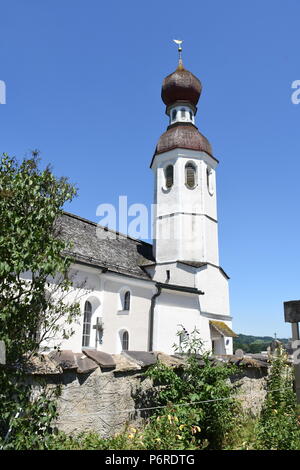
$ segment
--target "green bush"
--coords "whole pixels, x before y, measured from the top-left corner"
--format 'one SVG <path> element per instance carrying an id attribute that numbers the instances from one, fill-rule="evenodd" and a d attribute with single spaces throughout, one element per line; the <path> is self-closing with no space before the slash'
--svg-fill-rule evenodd
<path id="1" fill-rule="evenodd" d="M 178 373 L 173 369 L 159 362 L 147 371 L 146 375 L 152 378 L 155 384 L 161 386 L 156 398 L 158 405 L 169 405 L 174 407 L 174 414 L 182 424 L 188 424 L 196 427 L 200 430 L 187 441 L 192 445 L 196 444 L 200 449 L 204 446 L 210 449 L 216 449 L 221 448 L 228 434 L 233 428 L 238 410 L 238 404 L 234 396 L 234 390 L 228 378 L 236 372 L 236 367 L 223 364 L 214 364 L 207 352 L 201 353 L 201 364 L 199 364 L 199 357 L 198 353 L 202 351 L 203 346 L 198 331 L 194 330 L 181 346 L 186 356 L 186 362 L 182 371 Z M 189 422 L 193 415 L 193 423 Z"/>
<path id="2" fill-rule="evenodd" d="M 300 450 L 300 430 L 297 413 L 297 409 L 296 396 L 293 390 L 293 373 L 291 367 L 286 364 L 287 356 L 280 346 L 277 350 L 272 362 L 270 373 L 267 384 L 267 394 L 256 429 L 256 435 L 257 437 L 255 445 L 256 449 L 267 449 L 290 450 L 296 449 Z"/>

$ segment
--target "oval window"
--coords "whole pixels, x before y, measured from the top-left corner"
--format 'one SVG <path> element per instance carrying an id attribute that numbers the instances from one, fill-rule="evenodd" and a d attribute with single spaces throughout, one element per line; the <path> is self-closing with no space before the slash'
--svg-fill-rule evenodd
<path id="1" fill-rule="evenodd" d="M 213 195 L 214 192 L 213 183 L 212 177 L 213 179 L 213 174 L 211 168 L 207 167 L 206 176 L 207 174 L 207 188 L 210 195 Z"/>
<path id="2" fill-rule="evenodd" d="M 174 172 L 173 165 L 168 165 L 165 170 L 165 184 L 166 188 L 171 188 L 173 185 L 173 180 Z"/>
<path id="3" fill-rule="evenodd" d="M 191 163 L 187 163 L 185 167 L 185 180 L 186 186 L 190 188 L 194 188 L 196 184 L 196 171 L 195 166 Z"/>

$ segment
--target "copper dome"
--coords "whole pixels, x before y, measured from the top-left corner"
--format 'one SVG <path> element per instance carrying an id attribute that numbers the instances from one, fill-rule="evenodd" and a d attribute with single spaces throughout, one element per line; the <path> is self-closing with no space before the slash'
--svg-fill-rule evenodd
<path id="1" fill-rule="evenodd" d="M 177 124 L 169 127 L 167 131 L 161 135 L 156 148 L 155 153 L 156 154 L 162 153 L 176 148 L 182 148 L 205 152 L 212 155 L 212 149 L 210 144 L 206 137 L 202 135 L 199 131 L 194 125 L 184 124 Z"/>
<path id="2" fill-rule="evenodd" d="M 163 82 L 161 94 L 162 99 L 164 103 L 168 106 L 178 101 L 187 101 L 196 106 L 198 102 L 201 93 L 202 87 L 200 80 L 190 72 L 179 66 L 176 71 L 166 77 Z"/>

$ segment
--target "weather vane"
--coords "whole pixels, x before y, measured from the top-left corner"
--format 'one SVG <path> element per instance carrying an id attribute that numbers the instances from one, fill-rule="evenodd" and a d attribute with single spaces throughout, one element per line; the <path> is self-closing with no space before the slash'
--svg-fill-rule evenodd
<path id="1" fill-rule="evenodd" d="M 173 42 L 178 45 L 179 61 L 179 67 L 182 67 L 183 66 L 182 61 L 182 46 L 183 40 L 173 39 Z"/>

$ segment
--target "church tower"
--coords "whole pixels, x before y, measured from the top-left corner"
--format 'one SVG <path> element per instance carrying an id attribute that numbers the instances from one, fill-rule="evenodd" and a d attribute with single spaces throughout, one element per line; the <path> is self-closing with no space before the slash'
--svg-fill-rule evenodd
<path id="1" fill-rule="evenodd" d="M 201 94 L 202 86 L 198 78 L 185 69 L 180 58 L 177 69 L 163 80 L 161 96 L 166 108 L 166 113 L 169 119 L 169 126 L 159 139 L 151 165 L 155 175 L 154 247 L 156 262 L 172 262 L 180 260 L 211 263 L 215 265 L 219 265 L 216 196 L 216 184 L 215 171 L 218 161 L 212 154 L 212 149 L 207 139 L 201 134 L 196 126 L 197 105 Z"/>
<path id="2" fill-rule="evenodd" d="M 231 329 L 231 319 L 229 305 L 228 276 L 219 265 L 216 187 L 216 168 L 219 161 L 214 157 L 210 144 L 197 128 L 196 123 L 197 106 L 202 90 L 201 81 L 184 67 L 181 58 L 181 40 L 179 47 L 179 62 L 176 70 L 164 79 L 161 94 L 169 121 L 169 125 L 158 141 L 151 164 L 154 175 L 154 195 L 153 242 L 155 265 L 149 266 L 148 271 L 159 290 L 155 297 L 155 307 L 152 308 L 153 318 L 150 323 L 153 331 L 153 339 L 150 343 L 154 350 L 167 351 L 171 353 L 180 328 L 189 333 L 195 328 L 201 333 L 205 348 L 219 354 L 232 354 L 232 337 L 236 335 Z"/>

